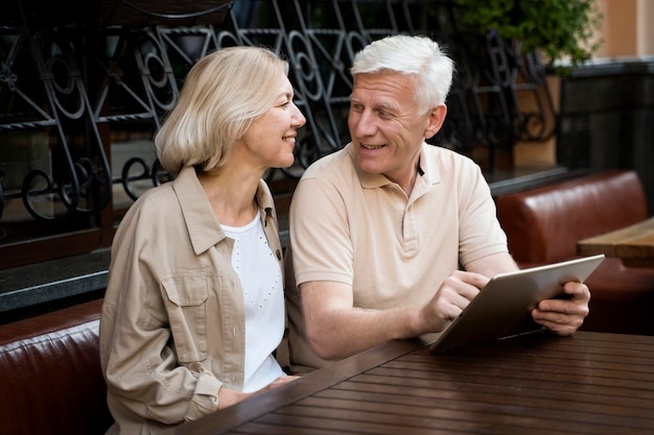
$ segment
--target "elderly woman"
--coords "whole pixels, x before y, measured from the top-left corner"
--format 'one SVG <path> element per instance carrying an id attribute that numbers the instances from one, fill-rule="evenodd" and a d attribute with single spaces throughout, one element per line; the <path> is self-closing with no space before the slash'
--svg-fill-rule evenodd
<path id="1" fill-rule="evenodd" d="M 272 195 L 261 177 L 268 168 L 292 166 L 297 132 L 306 120 L 293 102 L 293 89 L 287 77 L 288 64 L 266 48 L 232 47 L 215 52 L 201 59 L 190 71 L 177 104 L 154 139 L 162 165 L 176 177 L 173 181 L 147 191 L 130 209 L 122 221 L 114 239 L 109 276 L 100 325 L 101 360 L 108 388 L 108 403 L 116 423 L 108 433 L 149 433 L 203 416 L 242 400 L 253 394 L 294 378 L 286 375 L 273 355 L 282 340 L 285 321 L 282 270 L 282 253 Z"/>

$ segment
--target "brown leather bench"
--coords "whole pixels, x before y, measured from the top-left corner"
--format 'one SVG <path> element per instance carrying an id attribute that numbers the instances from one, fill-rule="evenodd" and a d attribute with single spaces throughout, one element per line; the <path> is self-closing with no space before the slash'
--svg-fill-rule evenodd
<path id="1" fill-rule="evenodd" d="M 0 433 L 16 435 L 21 434 L 86 435 L 103 434 L 113 422 L 106 404 L 106 386 L 101 371 L 99 353 L 98 334 L 101 300 L 96 300 L 56 311 L 7 324 L 0 325 L 0 407 L 3 417 L 0 423 Z"/>
<path id="2" fill-rule="evenodd" d="M 617 229 L 648 218 L 646 198 L 642 184 L 636 172 L 629 170 L 608 170 L 601 172 L 496 198 L 498 217 L 507 235 L 510 250 L 518 263 L 523 267 L 565 260 L 576 257 L 576 241 Z M 594 331 L 654 335 L 654 269 L 626 268 L 618 258 L 607 258 L 586 282 L 591 291 L 591 312 L 581 329 Z"/>

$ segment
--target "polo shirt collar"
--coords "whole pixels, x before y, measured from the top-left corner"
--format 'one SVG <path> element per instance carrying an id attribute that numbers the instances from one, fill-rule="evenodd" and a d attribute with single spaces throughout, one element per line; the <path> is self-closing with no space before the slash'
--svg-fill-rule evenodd
<path id="1" fill-rule="evenodd" d="M 424 183 L 427 185 L 434 185 L 440 183 L 440 177 L 435 160 L 427 158 L 427 147 L 434 146 L 423 142 L 421 152 L 419 164 L 421 171 L 420 177 L 415 181 Z M 354 148 L 351 142 L 348 146 L 348 151 L 358 175 L 363 188 L 378 188 L 392 183 L 388 178 L 381 174 L 374 174 L 362 172 L 359 167 L 355 164 Z"/>
<path id="2" fill-rule="evenodd" d="M 387 185 L 392 183 L 388 178 L 381 174 L 375 174 L 363 172 L 356 163 L 356 159 L 355 155 L 354 146 L 352 142 L 346 147 L 352 161 L 352 163 L 358 175 L 361 184 L 363 188 L 373 189 L 381 187 Z"/>
<path id="3" fill-rule="evenodd" d="M 428 153 L 429 147 L 433 147 L 438 145 L 431 145 L 423 142 L 420 159 L 420 163 L 419 163 L 421 171 L 422 172 L 421 177 L 427 185 L 435 185 L 441 183 L 441 175 L 439 171 L 438 166 L 436 159 L 428 157 Z"/>

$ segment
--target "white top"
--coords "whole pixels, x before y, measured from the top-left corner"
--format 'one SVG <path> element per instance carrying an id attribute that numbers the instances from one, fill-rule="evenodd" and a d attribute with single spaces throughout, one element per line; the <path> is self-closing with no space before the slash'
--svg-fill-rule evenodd
<path id="1" fill-rule="evenodd" d="M 233 227 L 222 225 L 223 230 L 227 236 L 235 240 L 232 256 L 232 265 L 240 279 L 244 292 L 246 343 L 243 392 L 252 392 L 260 389 L 269 384 L 284 373 L 272 353 L 279 345 L 282 339 L 284 330 L 284 299 L 281 267 L 269 246 L 264 232 L 259 212 L 253 221 L 242 227 Z"/>

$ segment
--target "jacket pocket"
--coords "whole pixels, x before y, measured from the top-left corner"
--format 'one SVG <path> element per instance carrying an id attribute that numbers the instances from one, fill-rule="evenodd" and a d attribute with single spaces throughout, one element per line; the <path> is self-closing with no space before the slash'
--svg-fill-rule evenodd
<path id="1" fill-rule="evenodd" d="M 179 362 L 183 363 L 206 360 L 207 356 L 207 320 L 208 278 L 205 271 L 195 271 L 176 274 L 164 278 L 161 283 L 163 291 L 165 295 L 164 299 L 170 323 L 175 348 Z"/>

